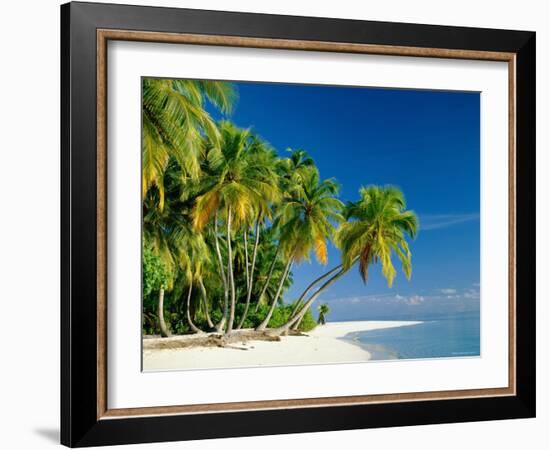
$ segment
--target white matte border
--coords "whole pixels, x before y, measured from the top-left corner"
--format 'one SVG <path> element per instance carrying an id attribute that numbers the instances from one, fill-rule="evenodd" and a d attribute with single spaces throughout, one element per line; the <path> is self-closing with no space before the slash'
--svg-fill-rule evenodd
<path id="1" fill-rule="evenodd" d="M 504 387 L 508 385 L 508 70 L 506 62 L 498 62 L 296 51 L 114 41 L 108 41 L 108 291 L 108 346 L 107 405 L 109 409 L 139 407 L 379 394 Z M 141 259 L 141 164 L 140 160 L 141 76 L 263 81 L 476 91 L 481 94 L 481 357 L 301 366 L 141 373 Z"/>

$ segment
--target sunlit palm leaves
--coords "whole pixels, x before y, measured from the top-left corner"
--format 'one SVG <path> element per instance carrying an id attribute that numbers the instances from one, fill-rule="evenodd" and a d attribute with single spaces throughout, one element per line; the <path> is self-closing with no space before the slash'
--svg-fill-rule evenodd
<path id="1" fill-rule="evenodd" d="M 391 186 L 385 187 L 370 186 L 360 189 L 360 200 L 347 205 L 345 214 L 348 221 L 342 225 L 338 231 L 336 240 L 341 249 L 344 268 L 349 268 L 358 257 L 359 259 L 359 270 L 362 278 L 366 283 L 368 276 L 368 269 L 371 264 L 380 261 L 382 268 L 382 272 L 391 288 L 396 273 L 391 256 L 394 251 L 402 265 L 406 277 L 410 278 L 412 269 L 411 262 L 411 254 L 406 239 L 406 235 L 412 238 L 416 235 L 418 225 L 416 216 L 414 212 L 406 209 L 406 203 L 402 192 L 397 188 Z"/>
<path id="2" fill-rule="evenodd" d="M 231 208 L 234 219 L 234 225 L 236 229 L 246 223 L 250 223 L 261 210 L 267 214 L 270 204 L 277 201 L 280 197 L 277 175 L 275 171 L 275 153 L 248 130 L 242 130 L 227 122 L 221 122 L 220 127 L 221 139 L 218 147 L 212 145 L 208 148 L 206 157 L 207 165 L 201 183 L 205 192 L 197 198 L 194 213 L 194 226 L 200 231 L 212 217 L 218 208 Z"/>
<path id="3" fill-rule="evenodd" d="M 144 78 L 142 88 L 142 188 L 144 198 L 148 189 L 154 185 L 159 190 L 159 206 L 161 210 L 164 206 L 164 191 L 163 174 L 170 157 L 174 158 L 188 177 L 197 178 L 200 173 L 199 156 L 202 143 L 201 136 L 205 135 L 216 144 L 220 138 L 216 125 L 204 108 L 205 97 L 223 112 L 229 112 L 235 99 L 235 91 L 231 84 L 222 82 Z"/>
<path id="4" fill-rule="evenodd" d="M 338 192 L 338 186 L 334 179 L 330 179 L 321 181 L 317 170 L 309 170 L 300 176 L 300 180 L 294 185 L 293 194 L 290 198 L 283 199 L 279 212 L 279 221 L 281 225 L 281 240 L 286 255 L 298 262 L 305 259 L 309 259 L 309 254 L 313 250 L 319 263 L 327 264 L 327 240 L 331 239 L 335 230 L 334 225 L 342 221 L 341 211 L 343 207 L 342 203 L 336 196 Z"/>

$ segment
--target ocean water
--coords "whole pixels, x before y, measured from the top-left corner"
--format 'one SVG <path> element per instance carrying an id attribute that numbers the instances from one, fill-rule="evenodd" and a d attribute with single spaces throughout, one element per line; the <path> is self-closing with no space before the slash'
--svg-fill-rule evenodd
<path id="1" fill-rule="evenodd" d="M 471 357 L 480 355 L 480 317 L 478 312 L 470 312 L 443 317 L 419 318 L 423 323 L 414 325 L 361 332 L 351 333 L 345 337 L 362 346 L 371 353 L 372 360 L 432 358 L 457 357 Z"/>

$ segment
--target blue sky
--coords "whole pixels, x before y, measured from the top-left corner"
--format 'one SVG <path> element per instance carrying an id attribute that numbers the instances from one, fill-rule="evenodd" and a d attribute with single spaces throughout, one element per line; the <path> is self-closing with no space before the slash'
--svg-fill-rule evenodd
<path id="1" fill-rule="evenodd" d="M 330 303 L 330 320 L 353 320 L 407 316 L 420 318 L 427 315 L 479 309 L 479 258 L 480 164 L 479 93 L 474 93 L 352 87 L 320 86 L 237 82 L 239 99 L 231 118 L 238 126 L 251 128 L 284 156 L 287 148 L 304 149 L 314 158 L 323 178 L 336 178 L 341 185 L 340 198 L 344 201 L 357 199 L 359 187 L 371 184 L 399 186 L 406 196 L 408 207 L 418 214 L 420 221 L 420 233 L 410 245 L 413 256 L 413 274 L 410 282 L 399 272 L 392 288 L 388 288 L 378 266 L 372 268 L 368 283 L 364 285 L 355 267 L 323 295 L 319 301 Z M 286 300 L 294 300 L 312 279 L 339 263 L 339 253 L 333 246 L 329 251 L 329 262 L 325 268 L 313 260 L 294 267 L 294 285 L 285 295 Z"/>

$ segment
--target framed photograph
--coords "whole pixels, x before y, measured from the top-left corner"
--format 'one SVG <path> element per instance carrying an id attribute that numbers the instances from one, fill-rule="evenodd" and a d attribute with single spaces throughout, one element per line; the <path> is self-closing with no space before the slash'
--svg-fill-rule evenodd
<path id="1" fill-rule="evenodd" d="M 70 447 L 535 417 L 535 32 L 531 32 L 71 2 L 61 7 L 62 113 L 61 442 Z"/>

